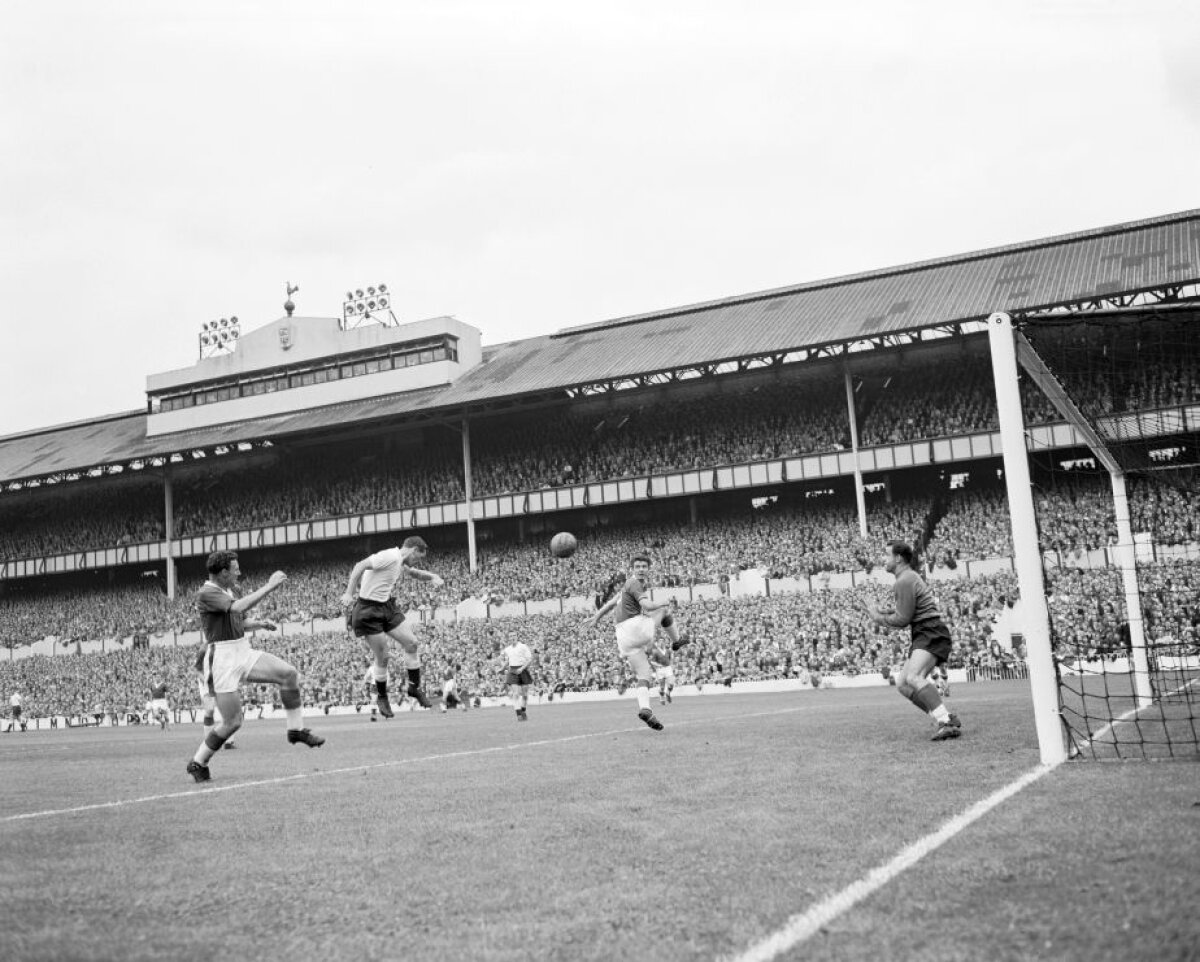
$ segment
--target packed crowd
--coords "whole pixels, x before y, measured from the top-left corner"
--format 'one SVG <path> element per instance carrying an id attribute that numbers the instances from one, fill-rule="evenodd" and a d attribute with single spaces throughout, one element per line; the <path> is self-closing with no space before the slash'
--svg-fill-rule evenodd
<path id="1" fill-rule="evenodd" d="M 681 606 L 677 616 L 690 643 L 674 657 L 679 684 L 706 686 L 758 680 L 794 678 L 810 682 L 831 674 L 888 673 L 906 657 L 908 633 L 876 627 L 864 613 L 866 601 L 889 602 L 890 587 L 870 582 L 850 589 L 740 598 L 718 597 Z M 445 670 L 453 669 L 461 687 L 474 696 L 504 695 L 504 646 L 521 639 L 534 650 L 536 685 L 542 694 L 622 688 L 631 680 L 613 642 L 611 622 L 587 629 L 580 614 L 420 624 L 426 690 L 436 696 Z M 192 662 L 195 647 L 185 646 L 0 661 L 0 692 L 21 691 L 30 715 L 88 715 L 141 709 L 155 680 L 165 680 L 175 707 L 195 707 L 198 700 Z M 1090 658 L 1119 652 L 1125 603 L 1116 571 L 1061 569 L 1051 572 L 1048 599 L 1054 644 L 1060 658 Z M 370 657 L 364 644 L 344 631 L 291 636 L 258 634 L 256 646 L 283 656 L 300 670 L 304 702 L 313 710 L 328 705 L 367 705 L 372 699 L 363 678 Z M 994 634 L 997 617 L 1019 596 L 1014 575 L 1005 574 L 935 583 L 935 592 L 956 644 L 948 667 L 978 668 L 1010 665 L 1021 656 Z M 1152 566 L 1142 571 L 1146 635 L 1157 643 L 1176 639 L 1194 645 L 1200 626 L 1200 562 L 1179 562 Z M 251 706 L 270 706 L 275 690 L 251 685 L 246 699 Z"/>
<path id="2" fill-rule="evenodd" d="M 904 660 L 905 634 L 876 628 L 863 614 L 866 598 L 884 599 L 887 588 L 872 586 L 846 590 L 735 599 L 720 597 L 683 606 L 678 616 L 692 642 L 675 656 L 680 684 L 719 684 L 817 673 L 878 671 Z M 535 651 L 538 686 L 547 692 L 593 690 L 624 686 L 629 681 L 613 640 L 611 621 L 593 629 L 584 629 L 582 613 L 426 624 L 420 625 L 427 690 L 437 693 L 445 668 L 453 667 L 462 687 L 473 694 L 495 697 L 504 693 L 502 648 L 516 640 L 524 641 Z M 89 715 L 141 709 L 155 680 L 166 681 L 173 704 L 184 708 L 199 703 L 192 662 L 195 646 L 165 646 L 100 653 L 0 661 L 0 692 L 22 691 L 29 714 Z M 255 645 L 290 660 L 301 672 L 304 700 L 311 707 L 327 704 L 362 704 L 371 700 L 363 679 L 369 656 L 365 646 L 346 631 L 288 636 L 258 634 Z M 938 587 L 946 613 L 960 640 L 955 666 L 992 658 L 989 635 L 996 611 L 1014 595 L 1011 575 Z M 269 702 L 274 694 L 266 687 L 250 692 L 249 703 Z"/>
<path id="3" fill-rule="evenodd" d="M 1107 654 L 1120 654 L 1128 639 L 1122 628 L 1126 621 L 1123 586 L 1118 572 L 1111 569 L 1065 569 L 1053 572 L 1048 596 L 1053 640 L 1060 657 L 1088 659 Z M 1190 655 L 1200 654 L 1200 565 L 1193 561 L 1176 561 L 1140 567 L 1139 578 L 1144 633 L 1151 648 L 1175 655 L 1185 648 Z"/>
<path id="4" fill-rule="evenodd" d="M 890 503 L 879 493 L 867 501 L 868 537 L 861 537 L 854 503 L 833 495 L 696 520 L 598 526 L 577 531 L 583 548 L 569 559 L 553 558 L 542 543 L 480 537 L 476 570 L 472 572 L 465 546 L 434 544 L 428 565 L 446 580 L 442 587 L 410 580 L 403 585 L 404 598 L 415 609 L 447 608 L 471 598 L 495 605 L 589 596 L 615 572 L 623 571 L 631 554 L 646 550 L 654 557 L 659 583 L 668 586 L 727 585 L 744 570 L 764 570 L 767 578 L 815 581 L 827 572 L 870 571 L 881 563 L 881 542 L 896 537 L 918 545 L 931 568 L 957 568 L 969 560 L 1012 556 L 1006 499 L 1002 487 L 982 485 L 920 496 L 895 497 Z M 103 580 L 88 586 L 41 585 L 12 582 L 0 602 L 0 641 L 24 645 L 48 635 L 66 639 L 93 639 L 193 631 L 198 627 L 191 599 L 203 578 L 181 579 L 174 602 L 166 598 L 163 581 L 155 575 L 132 583 Z M 1112 543 L 1116 534 L 1108 481 L 1094 476 L 1066 476 L 1036 492 L 1042 548 L 1072 555 Z M 264 616 L 280 621 L 303 623 L 342 616 L 339 599 L 349 572 L 359 557 L 331 545 L 320 560 L 285 565 L 290 581 L 263 603 Z M 1153 482 L 1132 484 L 1130 502 L 1136 531 L 1149 530 L 1158 545 L 1200 541 L 1200 496 L 1196 484 L 1173 486 Z M 255 570 L 252 554 L 246 553 L 244 586 L 252 590 L 268 572 Z"/>
<path id="5" fill-rule="evenodd" d="M 473 496 L 477 497 L 843 450 L 851 444 L 841 375 L 822 374 L 806 379 L 768 375 L 717 387 L 685 385 L 667 393 L 578 402 L 568 407 L 484 418 L 471 424 Z M 173 532 L 176 537 L 463 500 L 462 445 L 456 432 L 436 426 L 416 434 L 275 450 L 177 470 L 173 482 Z M 0 494 L 0 558 L 30 558 L 163 539 L 165 531 L 162 480 L 148 475 L 141 483 L 105 478 Z M 855 402 L 860 444 L 868 446 L 996 430 L 997 421 L 987 356 L 966 349 L 952 364 L 915 365 L 895 376 L 859 378 Z M 1181 349 L 1176 339 L 1147 344 L 1133 366 L 1107 358 L 1108 342 L 1071 352 L 1071 331 L 1038 334 L 1058 373 L 1084 408 L 1103 414 L 1193 402 L 1200 397 L 1200 350 Z M 1024 405 L 1031 424 L 1062 419 L 1031 382 L 1023 382 Z"/>
<path id="6" fill-rule="evenodd" d="M 1090 418 L 1193 404 L 1200 396 L 1200 337 L 1195 323 L 1181 316 L 1151 324 L 1144 322 L 1073 322 L 1034 324 L 1025 331 L 1040 357 L 1066 388 L 1078 407 Z M 1037 422 L 1061 420 L 1044 396 L 1034 390 L 1022 391 L 1027 418 Z"/>

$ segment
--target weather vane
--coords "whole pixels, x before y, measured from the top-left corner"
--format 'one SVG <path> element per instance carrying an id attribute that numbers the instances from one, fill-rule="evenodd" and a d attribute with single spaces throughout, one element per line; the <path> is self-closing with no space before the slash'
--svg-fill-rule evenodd
<path id="1" fill-rule="evenodd" d="M 285 283 L 287 298 L 284 305 L 285 310 L 289 318 L 294 313 L 295 306 L 291 299 L 292 294 L 299 291 L 300 287 L 291 285 L 289 280 Z"/>

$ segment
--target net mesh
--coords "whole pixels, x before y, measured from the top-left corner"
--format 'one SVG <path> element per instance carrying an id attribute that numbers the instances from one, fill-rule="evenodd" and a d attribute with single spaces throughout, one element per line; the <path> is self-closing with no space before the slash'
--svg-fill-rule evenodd
<path id="1" fill-rule="evenodd" d="M 1122 312 L 1024 319 L 1018 329 L 1099 444 L 1087 444 L 1088 431 L 1067 429 L 1073 418 L 1064 416 L 1032 368 L 1022 372 L 1021 392 L 1026 425 L 1043 425 L 1033 429 L 1031 472 L 1062 718 L 1072 755 L 1096 758 L 1200 758 L 1200 430 L 1200 312 L 1188 309 Z M 1131 600 L 1122 576 L 1116 490 L 1112 468 L 1123 477 L 1130 519 L 1137 594 Z"/>

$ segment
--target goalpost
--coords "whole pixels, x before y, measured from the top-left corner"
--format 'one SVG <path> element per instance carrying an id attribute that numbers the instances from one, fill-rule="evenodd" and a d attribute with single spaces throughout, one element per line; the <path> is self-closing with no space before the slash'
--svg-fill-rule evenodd
<path id="1" fill-rule="evenodd" d="M 991 315 L 988 330 L 1017 578 L 1041 762 L 1051 765 L 1088 751 L 1093 757 L 1173 757 L 1200 754 L 1197 705 L 1200 700 L 1200 650 L 1196 650 L 1194 626 L 1200 623 L 1200 607 L 1193 598 L 1200 564 L 1182 545 L 1171 560 L 1182 567 L 1153 572 L 1156 623 L 1153 641 L 1147 631 L 1127 476 L 1149 477 L 1149 454 L 1185 450 L 1196 440 L 1186 404 L 1164 414 L 1114 410 L 1112 381 L 1143 387 L 1150 378 L 1116 347 L 1127 330 L 1104 330 L 1096 344 L 1061 326 L 1097 322 L 1070 316 L 1045 319 L 1046 342 L 1040 351 L 1007 313 Z M 1035 387 L 1066 426 L 1059 425 L 1056 445 L 1078 444 L 1088 455 L 1077 460 L 1107 472 L 1112 508 L 1106 519 L 1070 518 L 1070 510 L 1059 510 L 1056 518 L 1039 519 L 1030 467 L 1032 445 L 1024 413 Z M 1076 533 L 1106 522 L 1105 544 L 1069 555 L 1070 567 L 1048 543 L 1039 520 L 1065 522 Z M 1052 452 L 1041 468 L 1041 490 L 1063 484 L 1073 497 L 1076 487 L 1096 480 L 1060 469 Z M 1175 349 L 1187 357 L 1194 349 L 1193 323 Z M 1080 396 L 1102 384 L 1109 394 L 1086 405 Z M 1056 368 L 1074 376 L 1073 386 L 1065 385 Z M 1185 439 L 1164 450 L 1162 437 Z M 1154 544 L 1144 543 L 1149 562 L 1154 564 Z M 1022 326 L 1028 331 L 1039 322 L 1026 319 Z M 1115 569 L 1121 588 L 1110 576 Z"/>
<path id="2" fill-rule="evenodd" d="M 1059 718 L 1058 691 L 1050 637 L 1049 620 L 1035 517 L 1019 388 L 1014 329 L 1010 315 L 998 313 L 989 318 L 988 327 L 1014 552 L 1014 561 L 1024 613 L 1024 630 L 1036 727 L 1042 764 L 1056 764 L 1066 760 L 1066 746 Z"/>

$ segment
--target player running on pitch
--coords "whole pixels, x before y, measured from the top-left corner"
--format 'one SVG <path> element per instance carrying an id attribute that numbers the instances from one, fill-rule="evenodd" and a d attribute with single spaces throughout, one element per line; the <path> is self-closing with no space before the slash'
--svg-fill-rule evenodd
<path id="1" fill-rule="evenodd" d="M 949 712 L 929 675 L 933 668 L 945 662 L 951 650 L 952 640 L 937 608 L 932 593 L 913 567 L 913 550 L 906 542 L 890 542 L 885 569 L 894 576 L 895 611 L 883 612 L 873 603 L 867 603 L 867 610 L 876 625 L 895 628 L 910 627 L 912 642 L 909 656 L 896 678 L 896 687 L 903 696 L 936 721 L 938 726 L 931 740 L 936 741 L 957 738 L 961 733 L 961 723 L 957 715 Z"/>
<path id="2" fill-rule="evenodd" d="M 416 636 L 396 607 L 393 592 L 402 574 L 440 587 L 444 582 L 441 576 L 415 567 L 427 556 L 428 546 L 422 538 L 410 535 L 400 547 L 382 550 L 357 563 L 351 573 L 346 591 L 341 600 L 344 607 L 354 605 L 347 620 L 356 637 L 364 638 L 374 657 L 373 666 L 378 708 L 382 716 L 390 719 L 394 714 L 387 695 L 388 639 L 394 639 L 402 648 L 401 664 L 408 676 L 407 694 L 425 709 L 431 706 L 421 687 L 421 664 Z"/>
<path id="3" fill-rule="evenodd" d="M 287 740 L 289 744 L 304 744 L 311 748 L 324 745 L 324 739 L 303 726 L 303 712 L 298 671 L 291 664 L 272 654 L 253 649 L 244 631 L 262 628 L 275 632 L 276 626 L 268 621 L 247 622 L 245 613 L 287 580 L 283 571 L 275 571 L 264 586 L 246 596 L 239 596 L 237 583 L 241 574 L 236 551 L 220 550 L 210 554 L 207 560 L 208 579 L 200 589 L 196 601 L 205 643 L 200 665 L 207 691 L 213 695 L 222 720 L 205 737 L 186 769 L 196 782 L 209 781 L 208 763 L 243 723 L 243 707 L 239 689 L 242 683 L 266 683 L 279 685 L 280 698 L 286 712 Z"/>
<path id="4" fill-rule="evenodd" d="M 464 712 L 469 710 L 467 694 L 460 690 L 456 677 L 457 667 L 448 664 L 443 670 L 442 712 L 446 713 L 448 709 L 462 708 Z"/>
<path id="5" fill-rule="evenodd" d="M 171 723 L 170 716 L 170 706 L 168 698 L 168 683 L 159 677 L 154 679 L 150 689 L 150 700 L 148 706 L 150 721 L 157 721 L 160 725 L 160 730 L 166 730 Z"/>
<path id="6" fill-rule="evenodd" d="M 664 727 L 650 708 L 650 689 L 655 677 L 651 661 L 661 662 L 662 654 L 655 644 L 657 631 L 661 627 L 672 641 L 671 649 L 676 650 L 686 643 L 680 640 L 679 629 L 670 613 L 671 601 L 655 602 L 650 599 L 649 586 L 651 559 L 640 553 L 631 559 L 631 576 L 620 591 L 602 605 L 598 611 L 582 624 L 587 628 L 594 627 L 609 611 L 614 612 L 618 650 L 636 676 L 636 694 L 639 707 L 638 718 L 655 731 Z"/>
<path id="7" fill-rule="evenodd" d="M 663 706 L 672 702 L 672 693 L 676 684 L 676 677 L 673 665 L 674 648 L 661 648 L 658 653 L 654 670 L 654 676 L 658 683 L 659 689 L 659 705 Z"/>

